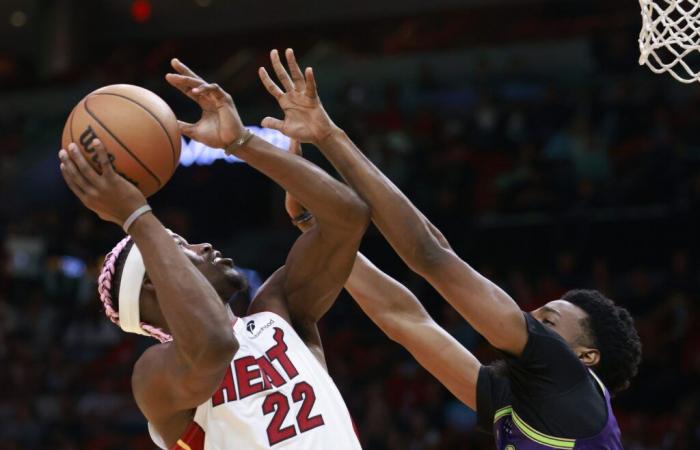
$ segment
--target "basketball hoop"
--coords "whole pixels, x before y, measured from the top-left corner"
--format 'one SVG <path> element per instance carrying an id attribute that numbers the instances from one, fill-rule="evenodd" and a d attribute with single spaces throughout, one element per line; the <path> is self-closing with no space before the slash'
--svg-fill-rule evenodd
<path id="1" fill-rule="evenodd" d="M 648 66 L 653 72 L 658 74 L 668 72 L 677 80 L 684 83 L 689 83 L 700 81 L 700 0 L 639 0 L 641 8 L 642 28 L 639 37 L 639 43 L 640 51 L 639 64 Z"/>

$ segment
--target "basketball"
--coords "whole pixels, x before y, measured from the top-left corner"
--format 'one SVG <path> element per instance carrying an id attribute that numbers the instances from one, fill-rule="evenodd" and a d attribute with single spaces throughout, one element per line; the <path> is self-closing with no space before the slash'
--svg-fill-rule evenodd
<path id="1" fill-rule="evenodd" d="M 180 158 L 181 140 L 175 115 L 165 101 L 151 91 L 134 85 L 119 84 L 103 87 L 92 92 L 85 97 L 74 107 L 65 124 L 62 136 L 62 147 L 66 149 L 69 143 L 74 142 L 79 146 L 84 155 L 96 165 L 96 150 L 90 146 L 94 138 L 98 138 L 103 142 L 118 173 L 138 187 L 148 197 L 163 187 L 173 174 Z"/>

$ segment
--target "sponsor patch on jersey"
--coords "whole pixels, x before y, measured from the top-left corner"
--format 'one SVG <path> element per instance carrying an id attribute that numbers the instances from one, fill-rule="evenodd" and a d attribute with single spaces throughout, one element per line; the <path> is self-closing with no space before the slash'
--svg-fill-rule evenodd
<path id="1" fill-rule="evenodd" d="M 251 320 L 246 323 L 246 329 L 252 339 L 259 337 L 264 331 L 270 328 L 275 324 L 275 320 L 271 317 L 268 322 L 259 327 L 257 325 L 255 321 Z"/>

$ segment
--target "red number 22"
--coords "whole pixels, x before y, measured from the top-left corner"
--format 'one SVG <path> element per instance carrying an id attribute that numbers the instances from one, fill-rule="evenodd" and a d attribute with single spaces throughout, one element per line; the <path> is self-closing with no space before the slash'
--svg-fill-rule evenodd
<path id="1" fill-rule="evenodd" d="M 282 427 L 284 421 L 290 410 L 289 402 L 286 396 L 278 392 L 275 392 L 268 395 L 263 402 L 262 409 L 264 415 L 275 413 L 267 428 L 267 433 L 270 446 L 277 444 L 296 435 L 297 431 L 293 425 Z M 292 393 L 292 399 L 294 403 L 303 402 L 297 415 L 297 422 L 300 434 L 317 427 L 324 425 L 323 417 L 320 415 L 309 417 L 316 400 L 315 392 L 311 386 L 305 382 L 300 382 L 294 386 Z"/>

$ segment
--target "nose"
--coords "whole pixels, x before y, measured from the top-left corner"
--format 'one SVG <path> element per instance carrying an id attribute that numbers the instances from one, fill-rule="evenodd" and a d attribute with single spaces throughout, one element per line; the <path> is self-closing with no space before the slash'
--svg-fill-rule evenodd
<path id="1" fill-rule="evenodd" d="M 193 246 L 198 254 L 203 255 L 207 255 L 212 252 L 213 248 L 213 246 L 209 243 L 200 243 L 202 244 L 197 244 Z"/>

